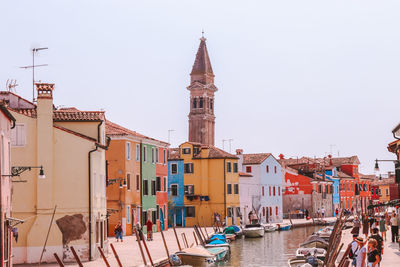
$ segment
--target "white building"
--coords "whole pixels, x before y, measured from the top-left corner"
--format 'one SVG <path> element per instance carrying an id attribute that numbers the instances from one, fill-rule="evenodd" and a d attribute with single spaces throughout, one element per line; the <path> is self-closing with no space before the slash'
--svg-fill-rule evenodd
<path id="1" fill-rule="evenodd" d="M 239 192 L 241 209 L 243 217 L 243 223 L 248 223 L 249 221 L 248 215 L 251 210 L 256 210 L 262 223 L 273 223 L 282 221 L 282 172 L 280 164 L 271 153 L 243 154 L 242 150 L 238 149 L 237 154 L 239 157 L 239 170 L 241 170 L 239 180 Z"/>

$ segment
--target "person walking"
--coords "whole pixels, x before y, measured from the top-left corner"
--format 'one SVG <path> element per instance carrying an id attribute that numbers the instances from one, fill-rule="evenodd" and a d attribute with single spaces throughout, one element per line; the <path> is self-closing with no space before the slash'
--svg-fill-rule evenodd
<path id="1" fill-rule="evenodd" d="M 372 228 L 372 234 L 369 239 L 375 239 L 377 242 L 376 246 L 375 246 L 378 251 L 380 258 L 381 261 L 383 253 L 384 245 L 384 241 L 382 237 L 379 234 L 378 228 L 374 228 L 373 230 Z"/>
<path id="2" fill-rule="evenodd" d="M 395 212 L 394 212 L 391 219 L 390 220 L 391 230 L 392 238 L 392 242 L 394 242 L 394 243 L 398 241 L 398 226 L 399 224 L 397 216 Z"/>
<path id="3" fill-rule="evenodd" d="M 360 229 L 361 225 L 361 223 L 358 217 L 356 216 L 353 222 L 353 228 L 351 232 L 353 235 L 357 235 L 358 237 Z"/>
<path id="4" fill-rule="evenodd" d="M 356 253 L 355 254 L 355 266 L 358 267 L 366 267 L 366 260 L 367 250 L 364 244 L 364 240 L 362 237 L 358 237 L 356 240 L 358 244 L 358 249 Z"/>
<path id="5" fill-rule="evenodd" d="M 384 216 L 381 216 L 380 220 L 379 221 L 379 229 L 381 233 L 383 238 L 384 238 L 384 240 L 385 242 L 387 238 L 386 237 L 386 230 L 387 232 L 386 226 L 386 222 Z"/>
<path id="6" fill-rule="evenodd" d="M 364 234 L 366 238 L 368 238 L 369 230 L 369 223 L 367 215 L 365 214 L 363 217 L 362 223 L 363 229 L 363 234 Z"/>
<path id="7" fill-rule="evenodd" d="M 153 231 L 152 226 L 153 228 L 153 223 L 149 217 L 146 223 L 147 237 L 147 241 L 152 241 L 153 239 Z"/>
<path id="8" fill-rule="evenodd" d="M 368 263 L 368 267 L 373 267 L 378 266 L 381 260 L 379 252 L 377 248 L 377 241 L 373 238 L 371 238 L 368 243 L 368 255 L 367 259 Z"/>
<path id="9" fill-rule="evenodd" d="M 322 218 L 325 218 L 325 209 L 326 208 L 322 207 L 321 212 Z"/>
<path id="10" fill-rule="evenodd" d="M 119 221 L 115 227 L 114 232 L 118 243 L 120 239 L 121 242 L 123 242 L 123 237 L 122 239 L 123 233 L 123 231 L 121 221 Z"/>
<path id="11" fill-rule="evenodd" d="M 352 266 L 356 266 L 356 254 L 359 248 L 357 240 L 358 235 L 357 234 L 353 234 L 353 241 L 349 244 L 350 248 L 349 257 L 352 261 Z"/>

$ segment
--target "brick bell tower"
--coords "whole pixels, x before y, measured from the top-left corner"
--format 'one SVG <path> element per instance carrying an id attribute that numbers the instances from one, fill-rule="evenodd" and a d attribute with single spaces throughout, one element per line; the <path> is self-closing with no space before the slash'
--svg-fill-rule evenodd
<path id="1" fill-rule="evenodd" d="M 188 116 L 189 118 L 189 141 L 214 146 L 215 140 L 215 126 L 214 103 L 214 92 L 218 90 L 214 83 L 214 76 L 211 64 L 206 45 L 206 39 L 204 36 L 200 39 L 200 43 L 192 70 L 190 74 L 191 78 L 191 83 L 187 88 L 190 92 L 190 112 Z"/>

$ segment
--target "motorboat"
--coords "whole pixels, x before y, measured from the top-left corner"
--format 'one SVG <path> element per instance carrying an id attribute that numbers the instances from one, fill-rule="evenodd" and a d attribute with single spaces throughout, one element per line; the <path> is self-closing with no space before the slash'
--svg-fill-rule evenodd
<path id="1" fill-rule="evenodd" d="M 323 228 L 318 231 L 315 234 L 324 239 L 327 241 L 328 241 L 333 231 L 333 227 L 328 226 L 328 227 Z"/>
<path id="2" fill-rule="evenodd" d="M 300 247 L 307 248 L 322 248 L 326 250 L 329 244 L 326 240 L 321 237 L 317 235 L 311 235 L 304 243 L 300 244 Z"/>
<path id="3" fill-rule="evenodd" d="M 212 239 L 214 240 L 210 241 L 203 246 L 206 248 L 221 247 L 225 247 L 230 248 L 230 247 L 229 243 L 225 240 L 226 241 L 218 239 Z"/>
<path id="4" fill-rule="evenodd" d="M 235 225 L 231 225 L 231 226 L 225 228 L 224 231 L 225 234 L 235 234 L 237 236 L 241 236 L 243 233 L 242 229 L 239 227 Z"/>
<path id="5" fill-rule="evenodd" d="M 326 250 L 322 248 L 309 248 L 301 247 L 296 250 L 296 258 L 299 259 L 305 259 L 306 257 L 311 255 L 312 256 L 316 257 L 321 260 L 324 260 L 326 255 Z"/>
<path id="6" fill-rule="evenodd" d="M 275 225 L 269 224 L 265 224 L 264 227 L 265 232 L 272 232 L 277 230 L 279 228 Z"/>
<path id="7" fill-rule="evenodd" d="M 212 266 L 215 262 L 222 261 L 226 260 L 229 256 L 229 248 L 223 247 L 204 248 L 204 247 L 199 245 L 194 247 L 186 248 L 181 251 L 175 253 L 180 259 L 184 265 L 197 266 Z"/>
<path id="8" fill-rule="evenodd" d="M 318 259 L 300 259 L 294 258 L 288 260 L 288 266 L 291 267 L 322 267 L 324 264 L 324 262 Z M 313 261 L 312 262 L 312 263 L 309 262 Z"/>
<path id="9" fill-rule="evenodd" d="M 252 238 L 259 237 L 263 237 L 265 232 L 265 230 L 263 226 L 259 224 L 249 224 L 244 226 L 246 227 L 243 229 L 243 233 L 245 236 L 246 237 Z"/>
<path id="10" fill-rule="evenodd" d="M 291 224 L 277 224 L 278 230 L 279 231 L 283 231 L 290 230 L 291 228 Z"/>

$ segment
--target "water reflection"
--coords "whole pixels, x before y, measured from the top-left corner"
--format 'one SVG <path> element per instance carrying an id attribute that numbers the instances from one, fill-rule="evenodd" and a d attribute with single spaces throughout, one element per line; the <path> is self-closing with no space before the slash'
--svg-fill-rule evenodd
<path id="1" fill-rule="evenodd" d="M 314 232 L 322 227 L 307 227 L 299 228 L 288 231 L 265 233 L 264 238 L 245 238 L 239 239 L 231 243 L 231 257 L 229 262 L 217 264 L 221 266 L 287 266 L 288 259 L 294 257 L 296 250 L 299 246 L 299 244 L 303 242 Z"/>

